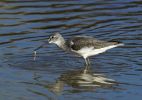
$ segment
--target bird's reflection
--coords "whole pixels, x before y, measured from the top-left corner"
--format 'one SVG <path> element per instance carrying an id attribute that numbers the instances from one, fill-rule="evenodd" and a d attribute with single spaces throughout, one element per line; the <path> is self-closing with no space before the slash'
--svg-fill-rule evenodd
<path id="1" fill-rule="evenodd" d="M 80 70 L 76 70 L 68 71 L 64 73 L 61 75 L 60 76 L 55 83 L 49 84 L 47 85 L 49 86 L 46 86 L 48 89 L 56 94 L 59 94 L 63 92 L 61 91 L 68 89 L 65 87 L 69 87 L 68 86 L 72 88 L 72 92 L 79 91 L 77 92 L 82 91 L 92 91 L 96 90 L 97 87 L 101 87 L 104 88 L 108 87 L 108 88 L 113 86 L 116 82 L 112 79 L 106 78 L 105 75 L 101 74 L 97 74 L 93 73 L 89 67 L 88 66 L 84 69 Z"/>
<path id="2" fill-rule="evenodd" d="M 90 69 L 83 69 L 85 70 L 70 71 L 63 74 L 61 76 L 59 79 L 63 81 L 67 84 L 71 85 L 72 86 L 80 87 L 84 86 L 82 87 L 89 86 L 87 87 L 97 86 L 101 86 L 103 84 L 108 84 L 106 85 L 110 84 L 114 84 L 111 82 L 114 82 L 114 80 L 106 78 L 103 74 L 97 74 L 93 73 Z"/>

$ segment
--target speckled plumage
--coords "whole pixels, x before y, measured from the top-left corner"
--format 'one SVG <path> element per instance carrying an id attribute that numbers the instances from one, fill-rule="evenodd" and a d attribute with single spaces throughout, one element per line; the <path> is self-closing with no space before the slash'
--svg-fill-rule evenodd
<path id="1" fill-rule="evenodd" d="M 95 38 L 87 36 L 77 36 L 72 38 L 68 40 L 67 39 L 67 43 L 66 41 L 68 47 L 74 50 L 80 50 L 81 48 L 88 47 L 92 47 L 92 45 L 94 49 L 98 49 L 112 45 L 115 45 L 119 43 L 120 42 L 114 42 L 112 41 L 108 42 L 100 40 L 98 40 Z"/>
<path id="2" fill-rule="evenodd" d="M 53 43 L 57 45 L 59 47 L 66 51 L 68 51 L 76 53 L 81 56 L 85 59 L 86 65 L 89 65 L 90 64 L 89 61 L 88 57 L 102 53 L 110 49 L 118 46 L 120 46 L 124 45 L 118 42 L 108 41 L 110 42 L 99 40 L 95 38 L 87 36 L 76 36 L 71 38 L 67 40 L 64 39 L 60 33 L 55 33 L 49 37 L 49 40 L 48 38 L 49 43 Z"/>

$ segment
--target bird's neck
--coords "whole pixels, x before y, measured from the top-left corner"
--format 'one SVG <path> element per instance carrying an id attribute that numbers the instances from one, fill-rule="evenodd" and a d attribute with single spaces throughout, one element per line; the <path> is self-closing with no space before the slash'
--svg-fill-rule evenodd
<path id="1" fill-rule="evenodd" d="M 57 45 L 59 45 L 57 46 L 66 51 L 68 50 L 68 46 L 67 48 L 66 42 L 64 38 L 63 37 Z"/>

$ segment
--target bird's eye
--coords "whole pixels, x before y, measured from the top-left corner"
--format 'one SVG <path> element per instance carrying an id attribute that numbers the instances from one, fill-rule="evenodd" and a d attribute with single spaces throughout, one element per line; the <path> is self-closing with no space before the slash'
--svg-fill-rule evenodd
<path id="1" fill-rule="evenodd" d="M 55 36 L 51 36 L 50 39 L 55 39 L 57 37 Z"/>
<path id="2" fill-rule="evenodd" d="M 55 37 L 53 36 L 49 37 L 52 39 Z"/>
<path id="3" fill-rule="evenodd" d="M 56 36 L 52 36 L 52 38 L 56 38 Z"/>

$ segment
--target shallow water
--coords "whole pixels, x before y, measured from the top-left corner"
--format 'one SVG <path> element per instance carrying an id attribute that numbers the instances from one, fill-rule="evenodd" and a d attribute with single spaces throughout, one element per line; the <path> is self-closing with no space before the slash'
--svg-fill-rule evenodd
<path id="1" fill-rule="evenodd" d="M 142 2 L 139 0 L 80 0 L 73 0 L 26 0 L 8 1 L 4 0 L 0 2 L 0 90 L 0 100 L 115 100 L 141 100 L 142 90 L 142 26 Z M 91 58 L 92 65 L 86 73 L 84 70 L 84 60 L 75 56 L 62 51 L 54 45 L 48 45 L 37 52 L 36 60 L 33 59 L 33 50 L 47 40 L 48 36 L 57 31 L 61 33 L 66 39 L 75 35 L 88 35 L 93 36 L 99 39 L 108 40 L 114 40 L 124 42 L 125 46 L 112 49 L 104 53 Z"/>

